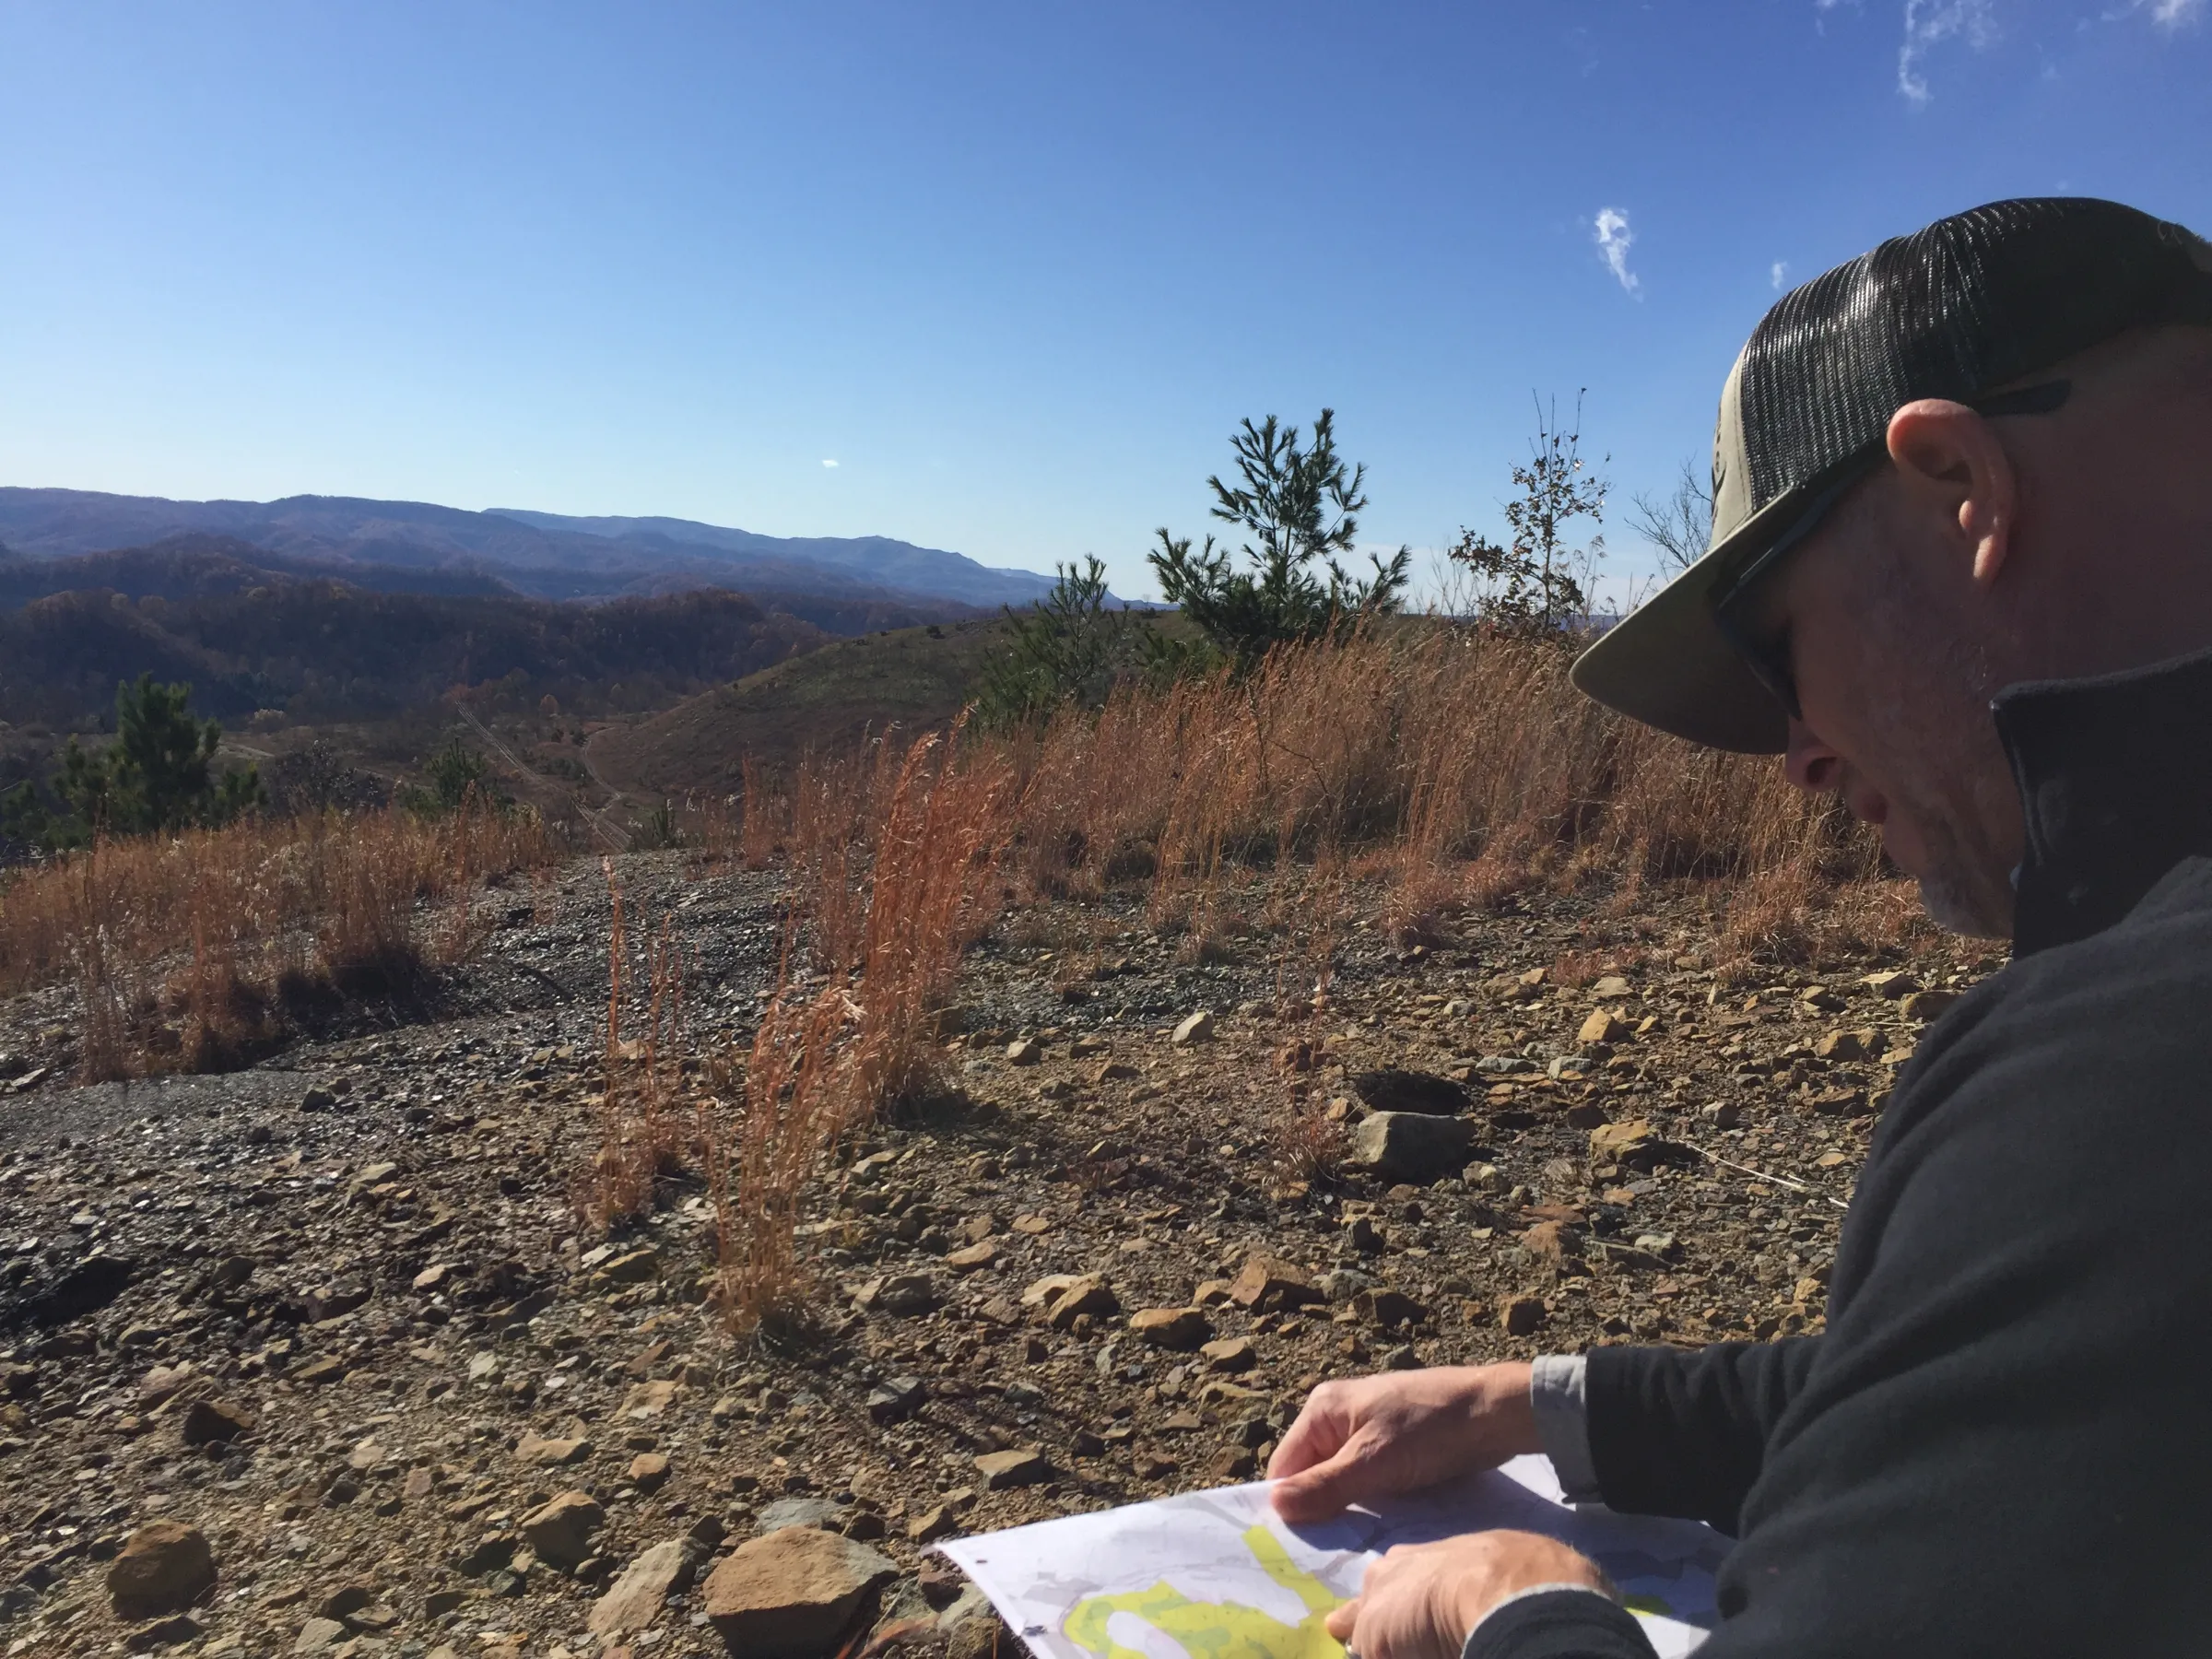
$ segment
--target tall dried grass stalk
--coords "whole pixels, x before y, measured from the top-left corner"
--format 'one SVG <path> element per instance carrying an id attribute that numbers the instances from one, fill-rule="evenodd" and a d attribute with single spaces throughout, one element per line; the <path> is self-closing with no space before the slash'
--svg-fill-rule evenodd
<path id="1" fill-rule="evenodd" d="M 948 1001 L 964 947 L 988 925 L 996 901 L 995 869 L 1015 819 L 1015 768 L 1001 755 L 961 756 L 959 730 L 947 738 L 924 736 L 891 765 L 881 743 L 843 768 L 800 775 L 795 792 L 792 853 L 801 921 L 829 982 L 806 995 L 785 971 L 751 1049 L 734 1113 L 707 1098 L 699 1107 L 698 1132 L 716 1212 L 722 1297 L 734 1330 L 747 1335 L 793 1312 L 806 1298 L 794 1230 L 802 1195 L 840 1142 L 892 1106 L 935 1087 L 932 1017 Z"/>
<path id="2" fill-rule="evenodd" d="M 783 833 L 788 827 L 789 805 L 787 798 L 772 792 L 768 774 L 749 751 L 741 757 L 741 782 L 738 855 L 747 868 L 766 868 L 781 851 Z"/>
<path id="3" fill-rule="evenodd" d="M 996 911 L 995 865 L 1012 829 L 1015 804 L 1013 770 L 1002 758 L 987 755 L 961 763 L 959 731 L 943 744 L 933 735 L 912 744 L 897 775 L 869 870 L 855 977 L 854 1078 L 848 1108 L 848 1127 L 930 1086 L 936 1050 L 928 1040 L 934 1017 L 949 1002 L 964 947 L 985 931 Z"/>
<path id="4" fill-rule="evenodd" d="M 641 1035 L 626 1036 L 629 1008 L 637 1000 L 629 959 L 629 928 L 622 884 L 612 858 L 602 857 L 610 906 L 608 992 L 602 1053 L 602 1088 L 596 1102 L 601 1145 L 573 1193 L 575 1206 L 586 1223 L 601 1232 L 652 1207 L 661 1181 L 679 1169 L 685 1135 L 677 1103 L 684 1088 L 685 1036 L 685 960 L 670 917 L 647 942 Z"/>
<path id="5" fill-rule="evenodd" d="M 726 1321 L 734 1334 L 746 1337 L 795 1315 L 808 1299 L 807 1268 L 799 1256 L 797 1231 L 802 1196 L 820 1173 L 850 1112 L 852 1065 L 846 1030 L 850 1014 L 841 987 L 804 1001 L 775 1000 L 763 1018 L 737 1088 L 742 1098 L 733 1113 L 713 1095 L 701 1095 L 697 1122 L 709 1190 L 715 1209 L 719 1291 Z"/>

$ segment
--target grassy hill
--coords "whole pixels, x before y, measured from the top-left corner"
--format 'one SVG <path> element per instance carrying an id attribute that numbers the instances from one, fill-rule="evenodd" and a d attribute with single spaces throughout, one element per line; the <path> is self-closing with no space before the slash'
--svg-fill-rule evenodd
<path id="1" fill-rule="evenodd" d="M 586 752 L 594 775 L 624 794 L 651 796 L 726 793 L 735 788 L 746 754 L 773 770 L 786 769 L 807 750 L 828 751 L 891 726 L 915 731 L 952 719 L 973 695 L 987 651 L 1001 636 L 1003 619 L 909 628 L 832 642 L 688 700 L 635 724 L 610 726 L 594 733 Z"/>

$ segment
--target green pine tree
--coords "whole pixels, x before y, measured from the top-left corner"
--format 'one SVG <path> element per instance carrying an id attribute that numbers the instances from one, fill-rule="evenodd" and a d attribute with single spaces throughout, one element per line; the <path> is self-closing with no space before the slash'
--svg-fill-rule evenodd
<path id="1" fill-rule="evenodd" d="M 212 767 L 223 735 L 219 722 L 197 722 L 190 712 L 190 684 L 159 684 L 147 673 L 117 687 L 115 741 L 96 751 L 88 749 L 72 737 L 48 786 L 61 811 L 48 811 L 29 783 L 19 784 L 0 806 L 0 833 L 50 852 L 86 845 L 100 836 L 128 836 L 226 823 L 263 805 L 265 795 L 254 766 L 215 774 Z"/>
<path id="2" fill-rule="evenodd" d="M 1083 565 L 1056 565 L 1057 581 L 1043 600 L 1023 612 L 1006 606 L 1007 641 L 986 659 L 976 717 L 984 725 L 1004 728 L 1047 716 L 1068 702 L 1094 709 L 1101 706 L 1115 684 L 1147 660 L 1149 628 L 1141 616 L 1112 605 L 1102 561 L 1087 554 Z"/>
<path id="3" fill-rule="evenodd" d="M 1368 618 L 1395 610 L 1407 582 L 1411 548 L 1402 547 L 1388 560 L 1370 556 L 1371 573 L 1363 578 L 1348 573 L 1340 559 L 1354 548 L 1358 513 L 1365 509 L 1364 465 L 1348 466 L 1335 448 L 1333 409 L 1324 408 L 1313 425 L 1311 444 L 1301 447 L 1300 430 L 1270 415 L 1256 426 L 1247 418 L 1231 439 L 1240 482 L 1232 486 L 1217 476 L 1207 481 L 1217 499 L 1211 515 L 1241 528 L 1248 537 L 1241 549 L 1245 569 L 1238 569 L 1230 549 L 1207 535 L 1202 547 L 1159 529 L 1159 548 L 1147 555 L 1167 601 L 1180 606 L 1216 649 L 1242 669 L 1277 645 L 1347 632 Z"/>

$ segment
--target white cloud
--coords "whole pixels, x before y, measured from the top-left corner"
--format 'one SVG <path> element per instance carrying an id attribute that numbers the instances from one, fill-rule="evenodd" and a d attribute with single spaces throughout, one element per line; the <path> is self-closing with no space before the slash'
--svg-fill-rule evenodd
<path id="1" fill-rule="evenodd" d="M 1640 294 L 1640 278 L 1628 268 L 1628 252 L 1634 240 L 1627 214 L 1614 207 L 1602 207 L 1594 220 L 1594 241 L 1606 264 L 1626 292 L 1635 296 Z"/>
<path id="2" fill-rule="evenodd" d="M 833 458 L 823 458 L 820 465 L 825 468 L 834 469 L 840 466 L 840 462 Z"/>
<path id="3" fill-rule="evenodd" d="M 2111 25 L 2147 14 L 2154 25 L 2168 30 L 2173 30 L 2201 19 L 2206 15 L 2206 0 L 2121 0 L 2098 15 L 2094 22 Z M 2092 26 L 2091 20 L 2086 18 L 2077 27 L 2085 29 Z"/>
<path id="4" fill-rule="evenodd" d="M 1787 261 L 1776 261 L 1771 265 L 1770 279 L 1771 288 L 1778 291 L 1783 288 L 1787 277 L 1789 267 Z"/>
<path id="5" fill-rule="evenodd" d="M 1926 105 L 1932 95 L 1924 73 L 1924 62 L 1930 48 L 1958 36 L 1978 50 L 1990 44 L 1997 36 L 1993 0 L 1905 0 L 1904 36 L 1899 53 L 1898 86 L 1900 93 L 1915 105 Z M 2197 4 L 2200 0 L 2157 0 L 2157 4 Z"/>

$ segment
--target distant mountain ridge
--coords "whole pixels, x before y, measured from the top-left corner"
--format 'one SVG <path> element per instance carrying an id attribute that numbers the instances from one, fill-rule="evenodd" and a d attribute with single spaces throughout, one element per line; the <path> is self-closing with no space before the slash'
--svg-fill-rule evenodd
<path id="1" fill-rule="evenodd" d="M 428 503 L 302 495 L 272 501 L 186 501 L 64 489 L 0 487 L 0 541 L 19 556 L 51 559 L 140 547 L 185 533 L 233 537 L 271 553 L 320 565 L 364 565 L 494 575 L 512 591 L 545 598 L 577 598 L 719 586 L 756 593 L 944 601 L 983 608 L 1030 603 L 1050 590 L 1053 578 L 1026 571 L 989 568 L 962 555 L 879 536 L 782 538 L 681 519 L 649 517 L 577 518 L 515 508 L 472 512 Z"/>

